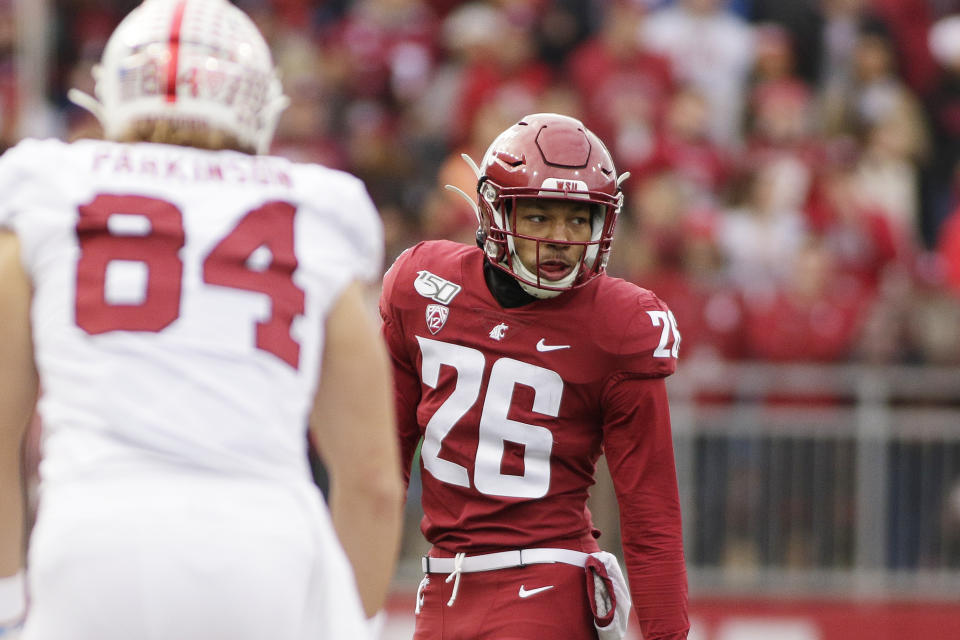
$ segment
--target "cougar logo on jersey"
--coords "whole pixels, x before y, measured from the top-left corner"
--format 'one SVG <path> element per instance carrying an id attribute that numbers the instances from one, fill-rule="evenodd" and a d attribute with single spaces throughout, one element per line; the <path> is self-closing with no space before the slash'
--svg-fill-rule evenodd
<path id="1" fill-rule="evenodd" d="M 504 323 L 500 323 L 493 328 L 489 333 L 489 337 L 496 340 L 502 340 L 506 331 L 509 327 Z"/>
<path id="2" fill-rule="evenodd" d="M 442 304 L 449 304 L 452 300 L 460 291 L 462 287 L 456 284 L 425 270 L 420 270 L 414 284 L 416 291 L 421 295 Z"/>
<path id="3" fill-rule="evenodd" d="M 426 324 L 431 333 L 435 335 L 442 329 L 449 315 L 449 308 L 443 305 L 437 304 L 431 304 L 426 307 Z"/>

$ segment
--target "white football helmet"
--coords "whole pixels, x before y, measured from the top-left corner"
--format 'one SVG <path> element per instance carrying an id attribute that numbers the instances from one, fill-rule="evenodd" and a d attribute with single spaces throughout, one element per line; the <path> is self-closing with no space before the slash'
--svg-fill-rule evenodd
<path id="1" fill-rule="evenodd" d="M 184 126 L 220 130 L 236 136 L 240 143 L 262 154 L 268 150 L 280 114 L 287 104 L 267 43 L 251 19 L 241 10 L 226 0 L 146 0 L 125 17 L 112 34 L 105 48 L 101 63 L 94 68 L 96 98 L 72 89 L 69 98 L 93 113 L 100 122 L 108 139 L 119 139 L 135 122 L 172 121 Z"/>

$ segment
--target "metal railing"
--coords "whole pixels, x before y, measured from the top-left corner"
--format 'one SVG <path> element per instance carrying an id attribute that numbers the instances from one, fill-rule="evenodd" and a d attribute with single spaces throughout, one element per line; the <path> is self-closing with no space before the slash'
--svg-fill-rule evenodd
<path id="1" fill-rule="evenodd" d="M 708 367 L 689 366 L 669 381 L 691 589 L 696 592 L 774 592 L 818 594 L 829 592 L 863 595 L 955 598 L 960 591 L 960 368 L 776 365 L 753 363 L 715 363 Z"/>

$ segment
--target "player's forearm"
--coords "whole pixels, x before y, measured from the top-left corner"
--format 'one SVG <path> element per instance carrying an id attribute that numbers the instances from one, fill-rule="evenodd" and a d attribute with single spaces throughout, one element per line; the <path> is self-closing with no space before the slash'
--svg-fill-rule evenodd
<path id="1" fill-rule="evenodd" d="M 661 490 L 636 491 L 636 502 L 624 500 L 621 505 L 621 534 L 635 614 L 645 638 L 660 640 L 684 640 L 689 630 L 688 607 L 688 588 L 679 505 L 675 485 L 671 480 L 672 471 L 665 474 L 660 484 L 649 476 L 643 484 L 650 489 L 656 487 Z"/>
<path id="2" fill-rule="evenodd" d="M 645 638 L 660 640 L 684 640 L 689 630 L 688 609 L 688 586 L 683 546 L 681 517 L 672 464 L 664 462 L 665 472 L 659 476 L 661 480 L 648 476 L 641 485 L 645 490 L 635 489 L 631 500 L 621 499 L 621 533 L 624 555 L 635 613 Z"/>
<path id="3" fill-rule="evenodd" d="M 24 565 L 24 504 L 19 459 L 16 449 L 6 448 L 0 454 L 0 636 L 4 636 L 4 631 L 15 628 L 21 621 L 26 607 L 24 577 L 21 572 Z"/>
<path id="4" fill-rule="evenodd" d="M 618 499 L 623 549 L 635 612 L 645 638 L 660 640 L 682 640 L 687 637 L 689 626 L 687 607 L 688 593 L 682 534 L 682 524 L 666 389 L 662 379 L 650 380 L 624 380 L 612 392 L 610 418 L 605 433 L 605 450 Z"/>
<path id="5" fill-rule="evenodd" d="M 395 569 L 401 537 L 402 501 L 401 481 L 399 475 L 377 485 L 341 482 L 331 478 L 330 504 L 334 524 L 342 545 L 352 565 L 363 604 L 367 615 L 371 616 L 383 607 Z"/>
<path id="6" fill-rule="evenodd" d="M 25 434 L 37 399 L 38 387 L 37 371 L 34 364 L 30 322 L 31 285 L 21 263 L 19 241 L 10 233 L 0 229 L 0 391 L 0 488 L 0 577 L 12 575 L 23 567 L 25 503 L 21 470 L 21 453 Z"/>
<path id="7" fill-rule="evenodd" d="M 644 637 L 653 640 L 686 640 L 689 629 L 687 582 L 685 564 L 682 558 L 671 557 L 655 560 L 646 559 L 638 567 L 636 562 L 627 561 L 629 579 L 634 611 Z"/>
<path id="8" fill-rule="evenodd" d="M 20 468 L 20 457 L 16 451 L 7 450 L 2 452 L 0 462 L 0 578 L 12 575 L 24 567 L 24 518 L 25 506 Z"/>

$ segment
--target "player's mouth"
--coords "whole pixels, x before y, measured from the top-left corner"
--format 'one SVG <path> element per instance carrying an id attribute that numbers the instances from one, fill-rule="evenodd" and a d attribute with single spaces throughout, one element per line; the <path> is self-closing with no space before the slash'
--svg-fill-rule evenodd
<path id="1" fill-rule="evenodd" d="M 563 260 L 555 259 L 543 260 L 539 263 L 539 271 L 540 277 L 550 280 L 559 280 L 572 272 L 574 265 L 570 264 Z"/>

